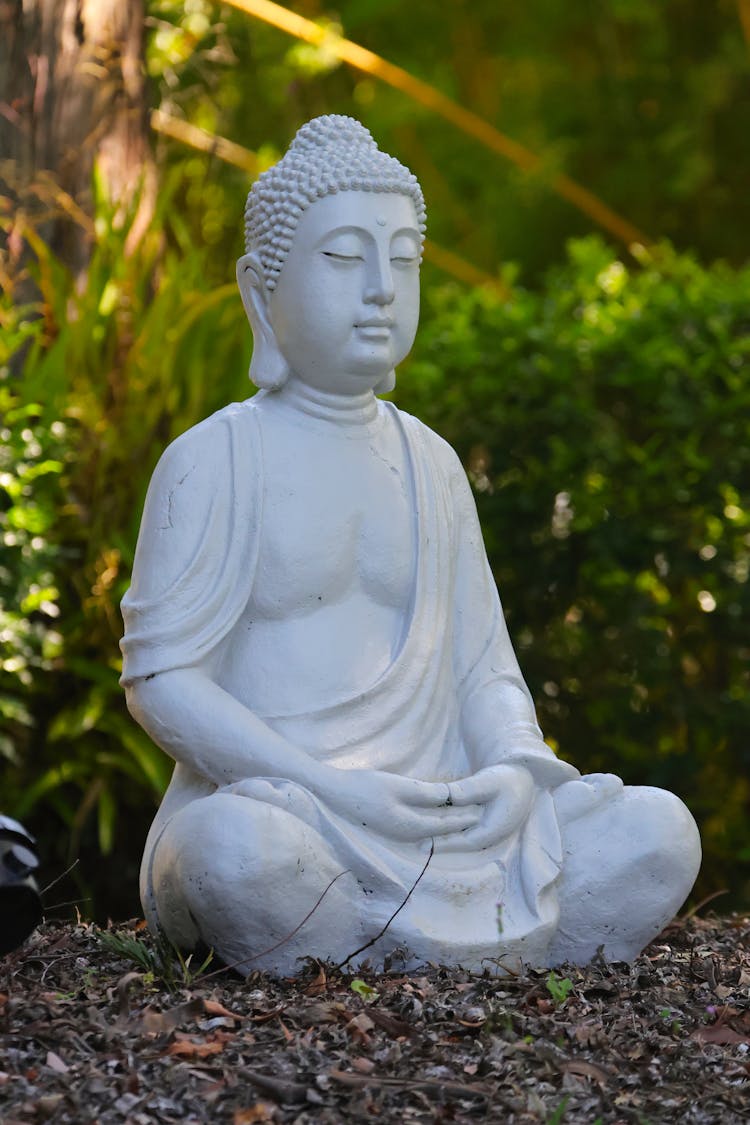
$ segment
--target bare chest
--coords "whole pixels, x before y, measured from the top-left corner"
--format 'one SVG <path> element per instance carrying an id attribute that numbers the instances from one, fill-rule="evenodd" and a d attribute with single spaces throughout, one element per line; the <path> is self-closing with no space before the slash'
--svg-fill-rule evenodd
<path id="1" fill-rule="evenodd" d="M 264 434 L 264 486 L 262 527 L 252 602 L 253 614 L 267 618 L 282 618 L 346 603 L 352 596 L 362 595 L 374 604 L 402 610 L 408 603 L 412 587 L 415 537 L 412 486 L 406 452 L 396 426 L 381 426 L 372 436 L 347 439 L 316 427 L 308 433 L 298 426 L 285 433 L 273 432 L 285 426 L 275 418 Z"/>

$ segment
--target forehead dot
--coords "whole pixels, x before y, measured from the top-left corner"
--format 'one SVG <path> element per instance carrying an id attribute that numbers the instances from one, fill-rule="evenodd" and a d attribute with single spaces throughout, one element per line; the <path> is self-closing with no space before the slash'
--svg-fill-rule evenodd
<path id="1" fill-rule="evenodd" d="M 386 218 L 382 216 L 377 216 L 376 221 L 377 225 L 381 227 L 385 227 L 387 222 Z"/>

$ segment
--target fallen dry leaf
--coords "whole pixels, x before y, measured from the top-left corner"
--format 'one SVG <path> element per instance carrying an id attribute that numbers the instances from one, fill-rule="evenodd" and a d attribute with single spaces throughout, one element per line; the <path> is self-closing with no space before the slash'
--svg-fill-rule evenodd
<path id="1" fill-rule="evenodd" d="M 349 1020 L 346 1026 L 349 1029 L 355 1029 L 361 1032 L 367 1032 L 372 1031 L 375 1025 L 369 1014 L 365 1012 L 360 1012 Z"/>
<path id="2" fill-rule="evenodd" d="M 394 1039 L 412 1037 L 417 1033 L 412 1025 L 381 1010 L 381 1008 L 369 1007 L 368 1014 L 375 1026 L 384 1031 Z"/>
<path id="3" fill-rule="evenodd" d="M 194 999 L 161 1012 L 148 1007 L 140 1014 L 140 1024 L 144 1031 L 148 1033 L 159 1034 L 168 1032 L 202 1014 L 204 1010 L 204 1002 L 199 999 Z"/>
<path id="4" fill-rule="evenodd" d="M 252 1123 L 274 1121 L 276 1114 L 276 1107 L 273 1103 L 264 1101 L 258 1101 L 250 1108 L 235 1111 L 233 1118 L 233 1125 L 254 1125 Z"/>
<path id="5" fill-rule="evenodd" d="M 369 1032 L 373 1030 L 375 1026 L 374 1022 L 364 1011 L 349 1020 L 345 1026 L 347 1031 L 351 1034 L 355 1041 L 359 1042 L 364 1046 L 369 1047 L 372 1041 Z"/>
<path id="6" fill-rule="evenodd" d="M 131 971 L 122 976 L 117 984 L 118 1006 L 120 1015 L 128 1015 L 130 1003 L 129 998 L 129 989 L 131 984 L 142 979 L 143 974 L 141 972 Z"/>
<path id="7" fill-rule="evenodd" d="M 220 1053 L 224 1049 L 224 1045 L 215 1041 L 196 1042 L 180 1040 L 169 1045 L 164 1053 L 171 1056 L 190 1058 L 203 1058 Z"/>
<path id="8" fill-rule="evenodd" d="M 375 1068 L 375 1063 L 370 1059 L 362 1056 L 351 1058 L 351 1064 L 354 1070 L 361 1074 L 371 1074 Z"/>
<path id="9" fill-rule="evenodd" d="M 39 1098 L 36 1103 L 35 1108 L 37 1115 L 44 1118 L 53 1116 L 60 1107 L 64 1100 L 63 1094 L 52 1094 L 50 1095 L 45 1095 Z"/>
<path id="10" fill-rule="evenodd" d="M 574 1075 L 590 1078 L 603 1086 L 607 1084 L 609 1080 L 609 1075 L 603 1068 L 595 1064 L 582 1059 L 571 1059 L 562 1064 L 561 1069 L 565 1072 Z"/>
<path id="11" fill-rule="evenodd" d="M 484 1026 L 487 1021 L 486 1015 L 474 1020 L 462 1018 L 457 1018 L 456 1021 L 460 1026 L 466 1029 L 478 1031 Z"/>
<path id="12" fill-rule="evenodd" d="M 318 963 L 318 973 L 316 977 L 304 990 L 304 995 L 314 996 L 325 992 L 327 985 L 327 979 L 325 971 L 322 964 Z"/>
<path id="13" fill-rule="evenodd" d="M 713 1025 L 705 1027 L 698 1028 L 691 1037 L 702 1042 L 717 1044 L 729 1044 L 750 1043 L 750 1035 L 735 1030 L 731 1027 L 726 1025 Z"/>
<path id="14" fill-rule="evenodd" d="M 216 1029 L 206 1040 L 177 1033 L 174 1041 L 167 1047 L 164 1054 L 182 1057 L 189 1057 L 202 1058 L 221 1053 L 227 1043 L 235 1039 L 234 1035 Z"/>
<path id="15" fill-rule="evenodd" d="M 47 1053 L 45 1062 L 48 1067 L 59 1073 L 67 1073 L 70 1069 L 60 1056 L 55 1052 L 50 1050 Z"/>
<path id="16" fill-rule="evenodd" d="M 240 1022 L 244 1017 L 237 1013 L 231 1011 L 218 1002 L 210 999 L 206 999 L 202 1002 L 206 1014 L 211 1016 L 222 1017 L 238 1022 Z"/>
<path id="17" fill-rule="evenodd" d="M 271 1010 L 254 1014 L 249 1017 L 251 1021 L 257 1024 L 265 1023 L 281 1015 L 285 1008 L 283 1004 Z"/>
<path id="18" fill-rule="evenodd" d="M 301 1014 L 300 1022 L 307 1027 L 323 1024 L 334 1023 L 341 1020 L 345 1022 L 352 1018 L 354 1013 L 347 1010 L 341 1003 L 326 1001 L 313 1001 L 306 1006 Z"/>

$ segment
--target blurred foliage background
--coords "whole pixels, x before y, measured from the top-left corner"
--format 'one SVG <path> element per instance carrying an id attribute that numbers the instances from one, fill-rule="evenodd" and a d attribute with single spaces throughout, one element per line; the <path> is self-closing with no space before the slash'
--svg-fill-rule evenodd
<path id="1" fill-rule="evenodd" d="M 550 744 L 585 770 L 614 769 L 629 782 L 664 785 L 683 796 L 700 821 L 707 856 L 694 901 L 728 888 L 716 907 L 750 906 L 750 370 L 750 0 L 608 0 L 570 5 L 554 0 L 520 3 L 341 0 L 336 7 L 310 0 L 283 7 L 263 1 L 102 0 L 72 16 L 62 0 L 8 1 L 0 15 L 0 805 L 37 833 L 50 882 L 78 857 L 76 869 L 46 896 L 52 909 L 70 899 L 100 918 L 135 914 L 139 853 L 171 765 L 127 715 L 119 686 L 119 600 L 127 587 L 143 497 L 154 464 L 168 440 L 224 403 L 246 396 L 251 339 L 233 283 L 245 195 L 254 176 L 279 156 L 302 121 L 321 113 L 352 113 L 420 177 L 429 220 L 422 327 L 413 353 L 400 371 L 396 399 L 455 444 L 469 472 L 513 636 Z"/>

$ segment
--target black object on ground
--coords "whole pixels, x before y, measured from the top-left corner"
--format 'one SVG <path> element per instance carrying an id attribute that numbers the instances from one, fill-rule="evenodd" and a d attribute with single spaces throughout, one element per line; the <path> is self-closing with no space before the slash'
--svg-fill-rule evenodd
<path id="1" fill-rule="evenodd" d="M 42 920 L 42 905 L 34 874 L 40 864 L 34 850 L 35 840 L 19 823 L 11 818 L 0 814 L 0 957 L 19 946 Z"/>

